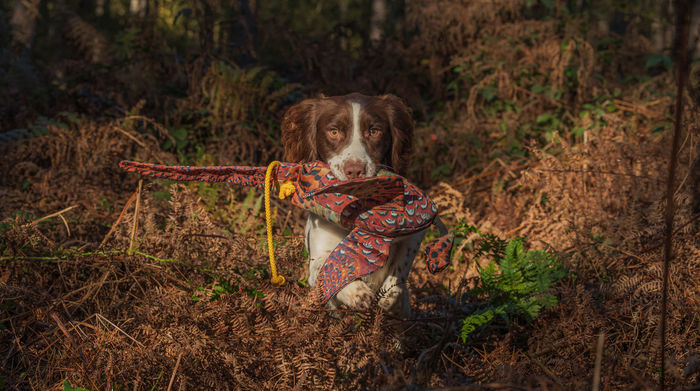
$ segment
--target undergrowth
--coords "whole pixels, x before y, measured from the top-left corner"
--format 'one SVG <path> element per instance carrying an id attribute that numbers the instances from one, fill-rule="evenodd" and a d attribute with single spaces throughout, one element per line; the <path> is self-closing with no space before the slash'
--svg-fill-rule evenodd
<path id="1" fill-rule="evenodd" d="M 63 391 L 88 391 L 90 390 L 80 387 L 75 387 L 71 386 L 69 382 L 66 380 L 64 380 L 62 384 L 63 388 Z"/>
<path id="2" fill-rule="evenodd" d="M 475 256 L 489 255 L 490 259 L 485 268 L 476 263 L 479 270 L 480 284 L 466 292 L 466 297 L 472 300 L 478 299 L 477 309 L 469 314 L 462 322 L 460 337 L 464 343 L 472 333 L 492 323 L 499 318 L 508 323 L 516 316 L 530 322 L 537 317 L 541 310 L 550 308 L 556 305 L 559 300 L 550 292 L 556 282 L 566 277 L 569 271 L 559 262 L 555 254 L 542 250 L 524 250 L 525 238 L 516 238 L 505 241 L 492 234 L 483 234 L 475 227 L 462 224 L 457 231 L 477 232 L 482 240 Z"/>
<path id="3" fill-rule="evenodd" d="M 392 2 L 385 38 L 376 48 L 367 41 L 369 2 L 239 2 L 167 0 L 150 7 L 145 16 L 130 15 L 127 2 L 107 2 L 110 11 L 96 18 L 90 3 L 43 1 L 37 12 L 38 29 L 31 55 L 25 59 L 0 48 L 0 194 L 0 385 L 22 389 L 59 389 L 67 383 L 91 389 L 165 389 L 172 376 L 174 389 L 326 389 L 458 387 L 474 383 L 509 385 L 523 389 L 589 389 L 596 356 L 594 342 L 604 333 L 601 389 L 647 388 L 658 379 L 657 315 L 661 288 L 660 245 L 663 232 L 662 186 L 666 173 L 673 88 L 670 51 L 653 48 L 647 28 L 656 15 L 636 15 L 633 8 L 654 3 L 646 0 L 600 2 L 521 0 Z M 286 108 L 305 97 L 353 92 L 394 93 L 407 101 L 418 123 L 409 178 L 430 193 L 447 225 L 458 226 L 453 263 L 443 273 L 431 276 L 418 258 L 408 278 L 413 318 L 399 321 L 376 311 L 327 313 L 314 302 L 306 282 L 303 212 L 275 202 L 275 239 L 280 268 L 292 283 L 280 289 L 269 286 L 260 191 L 237 189 L 225 184 L 179 184 L 146 180 L 138 214 L 133 201 L 138 178 L 117 169 L 120 159 L 197 165 L 246 164 L 262 165 L 282 155 L 278 124 Z M 700 380 L 697 324 L 700 266 L 698 169 L 698 62 L 694 63 L 683 141 L 680 147 L 676 255 L 670 274 L 668 365 L 670 388 L 691 388 Z M 10 47 L 9 4 L 0 13 L 0 46 Z M 606 19 L 624 14 L 626 32 L 599 29 Z M 74 204 L 76 208 L 42 221 L 36 221 Z"/>

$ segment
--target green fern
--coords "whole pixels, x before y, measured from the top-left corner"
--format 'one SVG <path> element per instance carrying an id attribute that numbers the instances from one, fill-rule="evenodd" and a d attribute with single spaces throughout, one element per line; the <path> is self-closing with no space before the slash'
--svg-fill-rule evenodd
<path id="1" fill-rule="evenodd" d="M 66 380 L 64 380 L 62 384 L 63 386 L 63 391 L 90 391 L 86 389 L 81 387 L 72 387 L 68 381 Z"/>
<path id="2" fill-rule="evenodd" d="M 482 239 L 481 246 L 477 251 L 477 255 L 489 254 L 492 260 L 484 267 L 480 269 L 481 285 L 468 292 L 468 297 L 482 297 L 486 300 L 478 306 L 480 308 L 465 318 L 462 325 L 461 337 L 464 342 L 470 334 L 499 318 L 507 322 L 516 317 L 522 318 L 529 322 L 535 319 L 542 310 L 555 306 L 558 301 L 554 295 L 546 293 L 557 281 L 567 276 L 568 272 L 557 260 L 557 255 L 541 250 L 524 250 L 524 238 L 515 238 L 507 242 L 492 235 L 484 235 L 474 228 L 469 231 L 479 233 Z"/>

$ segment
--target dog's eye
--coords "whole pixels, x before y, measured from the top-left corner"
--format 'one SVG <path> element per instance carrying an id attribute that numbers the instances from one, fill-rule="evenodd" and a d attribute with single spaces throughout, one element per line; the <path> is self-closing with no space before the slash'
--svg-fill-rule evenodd
<path id="1" fill-rule="evenodd" d="M 381 133 L 380 129 L 376 128 L 370 128 L 369 131 L 369 135 L 373 137 L 379 135 L 380 131 Z"/>
<path id="2" fill-rule="evenodd" d="M 327 131 L 330 137 L 333 138 L 338 138 L 340 134 L 337 128 L 332 128 Z"/>

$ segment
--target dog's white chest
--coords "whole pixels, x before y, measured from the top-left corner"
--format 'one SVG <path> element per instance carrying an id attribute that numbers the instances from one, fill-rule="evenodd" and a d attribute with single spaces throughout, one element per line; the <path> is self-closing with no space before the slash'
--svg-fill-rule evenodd
<path id="1" fill-rule="evenodd" d="M 336 297 L 329 302 L 329 307 L 334 308 L 341 303 L 354 308 L 367 308 L 375 296 L 379 294 L 379 305 L 385 309 L 402 316 L 408 316 L 410 309 L 408 298 L 408 292 L 405 285 L 411 266 L 426 232 L 422 231 L 406 236 L 396 238 L 392 244 L 389 256 L 384 265 L 372 273 L 350 284 L 339 291 Z M 315 287 L 319 272 L 329 255 L 346 236 L 350 231 L 326 220 L 318 215 L 310 214 L 307 220 L 305 231 L 305 241 L 307 250 L 309 254 L 309 276 L 308 281 L 311 287 Z"/>

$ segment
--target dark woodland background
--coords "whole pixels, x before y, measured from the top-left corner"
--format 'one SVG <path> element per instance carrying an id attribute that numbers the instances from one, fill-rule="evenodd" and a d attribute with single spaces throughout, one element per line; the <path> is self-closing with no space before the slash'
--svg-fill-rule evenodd
<path id="1" fill-rule="evenodd" d="M 673 128 L 680 25 L 687 24 L 689 65 L 674 196 L 677 204 L 669 296 L 666 380 L 669 389 L 700 389 L 700 5 L 698 1 L 640 0 L 415 0 L 259 1 L 180 0 L 4 0 L 0 8 L 0 390 L 265 389 L 344 389 L 557 390 L 590 389 L 597 381 L 604 390 L 655 388 L 661 374 L 658 336 L 661 289 L 664 198 Z M 220 185 L 145 180 L 140 188 L 137 177 L 118 170 L 120 159 L 192 165 L 235 164 L 263 165 L 282 156 L 279 123 L 286 109 L 306 97 L 352 93 L 393 93 L 406 100 L 416 119 L 415 148 L 408 177 L 429 192 L 451 227 L 470 225 L 502 239 L 526 237 L 529 247 L 553 253 L 571 271 L 552 291 L 560 303 L 533 320 L 501 320 L 461 340 L 460 323 L 483 299 L 463 294 L 480 281 L 474 233 L 460 238 L 450 270 L 431 276 L 419 257 L 409 280 L 414 316 L 407 320 L 393 319 L 380 312 L 330 314 L 313 304 L 304 278 L 303 213 L 280 201 L 275 204 L 275 238 L 281 271 L 291 282 L 280 289 L 269 286 L 260 192 Z"/>

